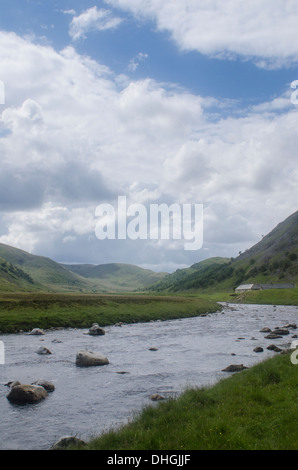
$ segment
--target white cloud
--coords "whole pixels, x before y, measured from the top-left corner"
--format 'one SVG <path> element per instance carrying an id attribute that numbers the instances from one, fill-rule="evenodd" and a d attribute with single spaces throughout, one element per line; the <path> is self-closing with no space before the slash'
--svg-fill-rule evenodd
<path id="1" fill-rule="evenodd" d="M 70 24 L 69 33 L 72 39 L 75 40 L 86 37 L 86 33 L 93 31 L 100 31 L 117 28 L 122 21 L 121 18 L 112 16 L 111 11 L 103 9 L 99 9 L 95 6 L 88 9 L 82 13 L 78 16 L 74 16 Z"/>
<path id="2" fill-rule="evenodd" d="M 295 39 L 298 19 L 297 4 L 295 0 L 251 0 L 247 2 L 239 2 L 239 0 L 186 0 L 182 1 L 170 0 L 119 0 L 105 0 L 107 4 L 130 11 L 137 16 L 155 20 L 158 29 L 169 32 L 180 49 L 187 50 L 196 50 L 204 54 L 216 57 L 232 58 L 236 56 L 252 58 L 259 67 L 274 68 L 293 62 L 297 63 L 298 43 Z"/>
<path id="3" fill-rule="evenodd" d="M 140 64 L 142 62 L 148 58 L 148 54 L 140 52 L 139 52 L 130 62 L 128 66 L 128 70 L 134 72 L 136 71 Z"/>
<path id="4" fill-rule="evenodd" d="M 107 68 L 69 48 L 57 53 L 50 47 L 36 45 L 13 34 L 1 32 L 0 37 L 0 59 L 3 66 L 1 78 L 6 86 L 6 99 L 1 118 L 1 128 L 7 131 L 0 139 L 1 171 L 0 180 L 1 242 L 66 261 L 80 258 L 81 262 L 131 262 L 137 264 L 189 265 L 203 255 L 237 255 L 295 210 L 298 179 L 296 155 L 298 108 L 283 96 L 243 112 L 241 117 L 236 116 L 209 121 L 209 105 L 216 107 L 216 100 L 203 98 L 168 84 L 149 79 L 132 81 L 117 77 Z M 105 200 L 114 203 L 118 195 L 127 195 L 130 201 L 146 204 L 153 202 L 204 203 L 205 217 L 204 251 L 197 253 L 173 250 L 174 244 L 113 242 L 102 244 L 94 237 L 95 207 Z"/>

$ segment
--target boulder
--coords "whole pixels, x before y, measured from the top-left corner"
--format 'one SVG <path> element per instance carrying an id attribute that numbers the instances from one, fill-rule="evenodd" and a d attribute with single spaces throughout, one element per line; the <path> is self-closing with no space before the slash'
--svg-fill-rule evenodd
<path id="1" fill-rule="evenodd" d="M 274 333 L 270 333 L 263 338 L 268 339 L 275 339 L 282 338 L 282 336 L 278 334 Z"/>
<path id="2" fill-rule="evenodd" d="M 42 346 L 38 349 L 37 354 L 42 355 L 48 355 L 53 353 L 48 349 L 49 348 L 44 347 L 43 348 Z"/>
<path id="3" fill-rule="evenodd" d="M 261 347 L 257 347 L 253 349 L 253 351 L 258 353 L 263 352 L 263 348 Z"/>
<path id="4" fill-rule="evenodd" d="M 67 437 L 63 437 L 56 442 L 50 449 L 51 450 L 65 450 L 74 446 L 78 446 L 80 447 L 86 445 L 86 442 L 74 436 L 65 436 Z"/>
<path id="5" fill-rule="evenodd" d="M 245 369 L 248 369 L 248 367 L 247 367 L 242 364 L 232 364 L 221 371 L 230 372 L 236 372 L 241 371 Z"/>
<path id="6" fill-rule="evenodd" d="M 270 333 L 271 331 L 271 329 L 267 327 L 265 327 L 261 329 L 260 332 L 266 333 Z"/>
<path id="7" fill-rule="evenodd" d="M 89 330 L 89 335 L 97 336 L 98 335 L 105 335 L 105 330 L 102 328 L 96 323 L 94 323 Z"/>
<path id="8" fill-rule="evenodd" d="M 289 334 L 289 330 L 285 328 L 275 328 L 273 333 L 275 334 L 282 335 L 287 335 Z"/>
<path id="9" fill-rule="evenodd" d="M 296 329 L 297 328 L 297 324 L 293 323 L 294 324 L 287 324 L 286 326 L 285 324 L 283 328 L 287 328 Z"/>
<path id="10" fill-rule="evenodd" d="M 34 382 L 30 385 L 37 385 L 42 387 L 48 392 L 53 392 L 55 389 L 55 387 L 53 383 L 46 380 L 38 380 Z"/>
<path id="11" fill-rule="evenodd" d="M 18 381 L 11 381 L 5 384 L 5 385 L 11 388 L 17 385 L 21 385 L 22 384 Z"/>
<path id="12" fill-rule="evenodd" d="M 158 401 L 165 400 L 165 397 L 162 395 L 155 393 L 157 394 L 152 394 L 149 398 L 153 401 Z"/>
<path id="13" fill-rule="evenodd" d="M 39 402 L 47 397 L 47 392 L 44 387 L 35 385 L 20 384 L 13 386 L 7 396 L 7 398 L 11 403 L 22 404 L 30 403 L 31 404 Z"/>
<path id="14" fill-rule="evenodd" d="M 283 350 L 281 349 L 275 345 L 273 344 L 270 345 L 266 348 L 269 350 L 271 350 L 275 352 L 280 352 Z"/>
<path id="15" fill-rule="evenodd" d="M 76 365 L 80 367 L 100 366 L 104 365 L 109 364 L 109 362 L 107 358 L 102 354 L 98 352 L 95 352 L 82 350 L 77 353 L 76 358 Z"/>
<path id="16" fill-rule="evenodd" d="M 45 335 L 45 333 L 42 329 L 38 328 L 35 328 L 30 331 L 32 332 L 29 332 L 29 335 Z"/>

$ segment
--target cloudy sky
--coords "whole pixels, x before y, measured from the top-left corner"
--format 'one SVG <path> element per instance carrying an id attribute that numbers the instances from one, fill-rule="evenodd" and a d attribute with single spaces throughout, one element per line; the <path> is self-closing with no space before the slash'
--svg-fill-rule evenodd
<path id="1" fill-rule="evenodd" d="M 0 19 L 0 242 L 65 263 L 128 263 L 169 272 L 212 256 L 235 256 L 251 246 L 297 209 L 298 170 L 297 166 L 298 104 L 291 83 L 298 79 L 298 13 L 296 0 L 104 0 L 2 0 Z M 197 250 L 185 250 L 183 240 L 141 239 L 98 239 L 95 229 L 99 219 L 95 208 L 107 203 L 117 211 L 118 196 L 126 196 L 127 205 L 140 204 L 149 210 L 152 204 L 203 205 L 203 246 Z"/>

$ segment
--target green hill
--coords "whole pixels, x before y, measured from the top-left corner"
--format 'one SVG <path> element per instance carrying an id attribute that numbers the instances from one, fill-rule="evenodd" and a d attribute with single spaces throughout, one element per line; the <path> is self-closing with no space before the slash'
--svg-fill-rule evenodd
<path id="1" fill-rule="evenodd" d="M 115 263 L 99 265 L 84 264 L 78 265 L 63 265 L 45 257 L 30 254 L 17 248 L 6 245 L 0 243 L 0 291 L 33 291 L 102 293 L 109 292 L 131 292 L 146 289 L 157 292 L 171 292 L 198 291 L 210 288 L 217 291 L 230 290 L 243 283 L 298 283 L 298 210 L 295 213 L 279 224 L 258 243 L 234 259 L 215 257 L 194 264 L 188 268 L 178 270 L 172 274 L 158 273 L 132 265 Z"/>
<path id="2" fill-rule="evenodd" d="M 63 292 L 88 291 L 90 288 L 88 281 L 67 270 L 57 263 L 50 259 L 45 257 L 30 254 L 25 251 L 19 249 L 5 244 L 0 244 L 0 257 L 9 265 L 19 272 L 19 279 L 15 280 L 7 277 L 7 273 L 0 271 L 0 287 L 2 291 L 11 290 L 12 286 L 6 285 L 6 279 L 19 290 L 33 291 L 40 290 Z M 27 283 L 19 283 L 28 275 Z M 21 273 L 24 273 L 22 277 Z"/>
<path id="3" fill-rule="evenodd" d="M 34 282 L 30 275 L 21 269 L 9 262 L 4 259 L 5 258 L 0 257 L 0 291 L 15 291 L 16 289 L 20 291 L 35 290 L 37 287 Z"/>
<path id="4" fill-rule="evenodd" d="M 220 258 L 211 258 L 169 275 L 163 280 L 150 287 L 150 290 L 161 291 L 177 292 L 193 290 L 194 291 L 205 289 L 230 290 L 243 283 L 296 283 L 298 280 L 298 210 L 276 227 L 258 243 L 234 259 Z"/>
<path id="5" fill-rule="evenodd" d="M 125 292 L 141 290 L 165 276 L 165 273 L 156 273 L 152 271 L 135 266 L 126 264 L 105 264 L 96 266 L 88 264 L 76 265 L 66 265 L 60 264 L 46 257 L 30 254 L 25 251 L 19 249 L 5 244 L 0 244 L 0 291 L 4 292 L 9 291 L 38 291 L 61 292 L 83 292 L 88 293 L 95 292 L 99 293 L 112 292 Z"/>
<path id="6" fill-rule="evenodd" d="M 142 290 L 152 284 L 162 279 L 167 273 L 157 273 L 148 269 L 144 269 L 140 267 L 128 264 L 114 263 L 109 264 L 95 265 L 87 264 L 61 265 L 65 268 L 89 280 L 93 289 L 100 289 L 101 292 L 124 292 Z"/>
<path id="7" fill-rule="evenodd" d="M 298 281 L 298 210 L 284 221 L 279 224 L 267 235 L 258 243 L 238 256 L 233 262 L 234 275 L 235 283 L 250 282 L 280 282 L 285 283 Z"/>
<path id="8" fill-rule="evenodd" d="M 216 282 L 218 282 L 231 273 L 229 268 L 230 264 L 230 258 L 213 257 L 215 258 L 210 258 L 197 263 L 188 268 L 175 270 L 175 272 L 166 276 L 160 281 L 149 287 L 149 290 L 158 292 L 165 291 L 174 292 L 200 288 L 204 288 L 208 287 Z"/>

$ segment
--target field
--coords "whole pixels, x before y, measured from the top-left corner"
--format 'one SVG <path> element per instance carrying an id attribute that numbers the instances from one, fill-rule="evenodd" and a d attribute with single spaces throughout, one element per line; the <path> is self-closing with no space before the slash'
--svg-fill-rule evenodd
<path id="1" fill-rule="evenodd" d="M 213 300 L 191 297 L 186 297 L 142 295 L 69 294 L 31 293 L 22 293 L 16 294 L 0 293 L 0 333 L 13 333 L 21 330 L 28 331 L 36 327 L 45 329 L 53 327 L 74 327 L 79 328 L 90 327 L 95 321 L 102 326 L 114 324 L 120 322 L 126 323 L 143 322 L 154 320 L 163 320 L 195 316 L 216 311 L 221 307 Z"/>

